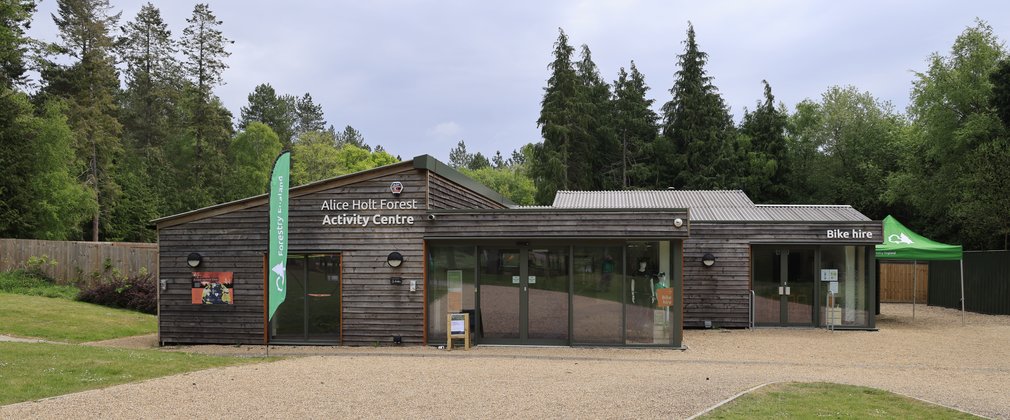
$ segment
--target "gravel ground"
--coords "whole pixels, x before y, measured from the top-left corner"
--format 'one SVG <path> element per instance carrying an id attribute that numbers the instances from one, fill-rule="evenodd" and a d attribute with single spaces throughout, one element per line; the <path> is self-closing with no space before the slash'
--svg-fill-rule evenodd
<path id="1" fill-rule="evenodd" d="M 817 329 L 691 330 L 685 332 L 686 351 L 649 349 L 481 347 L 450 352 L 429 348 L 272 347 L 271 354 L 301 356 L 266 364 L 214 369 L 0 407 L 0 418 L 215 418 L 228 416 L 267 418 L 419 418 L 525 417 L 660 418 L 686 418 L 755 385 L 778 381 L 830 381 L 885 389 L 989 417 L 1010 419 L 1010 317 L 967 314 L 967 327 L 961 327 L 959 311 L 918 306 L 913 321 L 910 305 L 884 305 L 878 332 L 831 332 Z M 262 355 L 262 346 L 196 346 L 170 350 L 213 354 Z M 149 338 L 128 340 L 134 348 L 151 345 Z"/>

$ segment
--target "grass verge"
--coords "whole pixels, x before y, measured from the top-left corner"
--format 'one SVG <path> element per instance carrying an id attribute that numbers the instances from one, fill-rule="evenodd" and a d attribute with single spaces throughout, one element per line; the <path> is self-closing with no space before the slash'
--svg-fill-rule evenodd
<path id="1" fill-rule="evenodd" d="M 79 292 L 79 288 L 68 285 L 58 285 L 40 275 L 36 275 L 20 270 L 0 272 L 0 292 L 25 295 L 49 297 L 50 298 L 61 298 L 71 300 L 75 299 Z"/>
<path id="2" fill-rule="evenodd" d="M 4 384 L 0 389 L 0 405 L 32 400 L 141 380 L 215 367 L 256 362 L 275 359 L 254 359 L 221 357 L 152 350 L 132 350 L 63 344 L 27 343 L 0 342 L 0 383 Z"/>
<path id="3" fill-rule="evenodd" d="M 141 313 L 62 299 L 0 293 L 0 334 L 39 338 L 53 341 L 84 342 L 155 333 L 157 328 L 155 316 Z"/>
<path id="4" fill-rule="evenodd" d="M 977 419 L 978 417 L 937 405 L 931 404 L 878 389 L 829 383 L 785 383 L 765 386 L 714 410 L 701 418 L 708 419 L 798 418 L 904 418 L 927 419 Z"/>

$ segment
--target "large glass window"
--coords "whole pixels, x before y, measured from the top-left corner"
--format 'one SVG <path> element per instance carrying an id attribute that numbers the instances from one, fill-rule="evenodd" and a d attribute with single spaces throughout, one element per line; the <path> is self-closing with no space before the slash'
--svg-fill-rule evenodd
<path id="1" fill-rule="evenodd" d="M 475 248 L 471 246 L 431 246 L 429 250 L 427 294 L 428 304 L 428 331 L 429 341 L 434 342 L 445 339 L 446 334 L 446 320 L 447 314 L 469 311 L 472 317 L 476 317 L 474 297 Z"/>
<path id="2" fill-rule="evenodd" d="M 660 305 L 660 294 L 670 290 L 671 252 L 669 240 L 656 242 L 628 242 L 627 251 L 625 289 L 625 314 L 626 344 L 671 344 L 673 329 L 670 307 Z"/>
<path id="3" fill-rule="evenodd" d="M 837 277 L 837 291 L 834 295 L 834 303 L 829 299 L 828 295 L 831 288 L 831 282 L 822 281 L 820 297 L 821 305 L 820 325 L 824 326 L 830 323 L 838 326 L 867 327 L 869 320 L 868 307 L 869 303 L 867 286 L 868 280 L 868 270 L 866 246 L 826 246 L 822 248 L 821 258 L 822 280 L 826 274 L 832 278 Z M 824 270 L 837 270 L 824 273 Z"/>
<path id="4" fill-rule="evenodd" d="M 573 326 L 573 341 L 578 344 L 622 344 L 622 302 L 624 278 L 623 274 L 624 260 L 622 246 L 597 246 L 595 247 L 575 247 L 574 252 Z"/>

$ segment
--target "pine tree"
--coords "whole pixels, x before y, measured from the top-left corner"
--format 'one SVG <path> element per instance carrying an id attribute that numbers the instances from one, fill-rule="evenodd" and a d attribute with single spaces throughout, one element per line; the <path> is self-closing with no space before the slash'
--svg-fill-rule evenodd
<path id="1" fill-rule="evenodd" d="M 216 201 L 213 196 L 222 188 L 223 171 L 208 169 L 224 167 L 226 153 L 233 129 L 231 122 L 232 116 L 222 105 L 213 92 L 213 88 L 223 83 L 221 74 L 227 67 L 223 60 L 231 55 L 225 47 L 233 41 L 228 40 L 219 29 L 222 23 L 214 15 L 207 4 L 196 4 L 180 42 L 184 59 L 182 67 L 189 84 L 184 105 L 188 114 L 189 122 L 184 136 L 178 138 L 173 148 L 185 158 L 177 160 L 177 168 L 180 172 L 179 181 L 190 188 L 175 201 L 185 210 L 208 205 Z"/>
<path id="2" fill-rule="evenodd" d="M 74 136 L 67 124 L 63 101 L 57 98 L 44 101 L 37 109 L 25 93 L 15 89 L 25 84 L 28 65 L 26 55 L 32 40 L 26 35 L 35 7 L 34 1 L 5 2 L 0 8 L 0 67 L 0 166 L 0 237 L 62 240 L 79 238 L 81 231 L 81 224 L 92 217 L 98 207 L 91 191 L 76 178 L 81 170 L 73 148 Z"/>
<path id="3" fill-rule="evenodd" d="M 741 160 L 740 184 L 754 202 L 782 202 L 787 199 L 788 192 L 785 187 L 788 182 L 789 165 L 785 134 L 788 117 L 784 110 L 778 109 L 775 104 L 770 85 L 762 79 L 764 87 L 764 99 L 759 102 L 754 112 L 745 112 L 741 126 L 742 152 L 738 154 Z"/>
<path id="4" fill-rule="evenodd" d="M 25 76 L 28 66 L 26 58 L 26 54 L 30 46 L 30 40 L 26 34 L 36 9 L 36 2 L 31 0 L 7 0 L 0 7 L 0 48 L 0 87 L 11 89 L 25 82 Z"/>
<path id="5" fill-rule="evenodd" d="M 103 227 L 100 220 L 110 216 L 121 194 L 121 188 L 116 182 L 116 167 L 113 163 L 123 154 L 120 136 L 122 128 L 116 117 L 118 106 L 115 99 L 118 94 L 119 80 L 112 51 L 113 41 L 110 32 L 120 17 L 119 13 L 113 14 L 108 0 L 59 0 L 57 4 L 58 12 L 53 18 L 60 35 L 61 43 L 55 45 L 55 50 L 75 61 L 67 66 L 49 62 L 44 64 L 42 76 L 46 83 L 42 97 L 57 97 L 67 100 L 69 106 L 67 110 L 68 121 L 74 133 L 74 146 L 77 157 L 83 164 L 84 183 L 90 188 L 98 203 L 98 207 L 92 216 L 90 227 L 91 240 L 98 241 Z"/>
<path id="6" fill-rule="evenodd" d="M 295 97 L 288 95 L 277 95 L 274 89 L 268 82 L 255 87 L 253 92 L 248 95 L 248 105 L 241 108 L 240 113 L 239 128 L 245 130 L 251 122 L 260 122 L 269 126 L 278 137 L 285 148 L 289 148 L 295 133 L 295 125 L 297 121 Z"/>
<path id="7" fill-rule="evenodd" d="M 547 204 L 553 201 L 554 194 L 559 190 L 578 189 L 590 179 L 587 162 L 589 157 L 586 143 L 579 143 L 588 137 L 585 126 L 578 113 L 580 89 L 580 82 L 572 61 L 574 48 L 569 45 L 567 35 L 559 27 L 559 36 L 554 45 L 553 60 L 548 66 L 551 71 L 541 105 L 541 113 L 537 123 L 543 138 L 543 145 L 536 147 L 532 157 L 535 161 L 530 168 L 530 174 L 537 187 L 536 201 L 541 204 Z"/>
<path id="8" fill-rule="evenodd" d="M 126 152 L 116 179 L 124 188 L 123 205 L 116 208 L 115 215 L 118 229 L 111 235 L 115 238 L 136 241 L 154 241 L 154 232 L 147 227 L 149 221 L 161 215 L 169 214 L 168 201 L 175 177 L 172 169 L 172 158 L 165 154 L 165 148 L 173 135 L 182 125 L 182 117 L 178 110 L 181 104 L 183 83 L 180 65 L 175 57 L 178 47 L 161 15 L 160 10 L 150 4 L 145 4 L 133 20 L 122 27 L 122 34 L 117 43 L 117 50 L 125 66 L 126 90 L 122 93 L 120 120 L 123 125 L 123 143 Z"/>
<path id="9" fill-rule="evenodd" d="M 662 156 L 660 182 L 677 188 L 696 189 L 718 189 L 730 187 L 726 181 L 726 171 L 730 166 L 730 151 L 726 141 L 733 128 L 732 121 L 725 104 L 704 68 L 708 55 L 698 49 L 693 27 L 689 22 L 684 54 L 678 56 L 680 70 L 677 71 L 674 85 L 670 90 L 673 98 L 663 106 L 663 136 L 670 141 L 673 152 Z"/>
<path id="10" fill-rule="evenodd" d="M 348 144 L 369 151 L 373 149 L 366 143 L 362 133 L 348 124 L 343 131 L 339 133 L 336 133 L 336 146 L 341 147 Z"/>
<path id="11" fill-rule="evenodd" d="M 612 105 L 614 116 L 614 128 L 620 145 L 621 189 L 655 187 L 652 182 L 656 165 L 652 147 L 658 132 L 658 116 L 652 109 L 654 100 L 645 98 L 648 86 L 632 60 L 630 67 L 630 74 L 622 67 L 619 71 L 618 78 L 614 83 L 614 94 Z"/>
<path id="12" fill-rule="evenodd" d="M 312 97 L 309 93 L 305 93 L 301 98 L 297 99 L 295 107 L 296 120 L 295 125 L 295 130 L 296 135 L 300 135 L 309 132 L 325 130 L 327 124 L 321 105 L 315 104 Z"/>
<path id="13" fill-rule="evenodd" d="M 460 140 L 454 148 L 450 151 L 449 158 L 449 165 L 456 169 L 469 167 L 472 160 L 473 156 L 467 152 L 464 140 Z"/>
<path id="14" fill-rule="evenodd" d="M 574 151 L 570 165 L 578 165 L 587 167 L 569 167 L 570 173 L 583 174 L 580 178 L 590 181 L 574 188 L 586 190 L 613 189 L 620 187 L 620 168 L 619 153 L 620 147 L 613 128 L 613 113 L 610 87 L 600 76 L 597 66 L 592 60 L 591 51 L 587 45 L 582 45 L 580 59 L 576 66 L 576 71 L 579 81 L 579 107 L 576 111 L 585 128 L 586 137 L 578 140 L 573 146 Z"/>

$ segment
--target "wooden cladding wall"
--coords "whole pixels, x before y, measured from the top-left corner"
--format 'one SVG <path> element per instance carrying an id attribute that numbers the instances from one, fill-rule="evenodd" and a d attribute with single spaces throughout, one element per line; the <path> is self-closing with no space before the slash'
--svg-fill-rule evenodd
<path id="1" fill-rule="evenodd" d="M 45 257 L 56 264 L 48 264 L 40 267 L 47 275 L 61 282 L 69 282 L 81 279 L 93 273 L 102 273 L 105 269 L 107 260 L 110 267 L 125 275 L 136 275 L 145 272 L 157 275 L 158 245 L 151 243 L 92 242 L 74 241 L 55 241 L 20 239 L 0 239 L 0 271 L 12 270 L 23 266 L 32 257 Z"/>
<path id="2" fill-rule="evenodd" d="M 687 224 L 679 228 L 674 227 L 674 219 L 687 219 L 687 211 L 657 211 L 648 213 L 624 211 L 583 210 L 578 211 L 546 209 L 539 210 L 474 211 L 434 212 L 436 220 L 428 225 L 426 234 L 428 238 L 448 239 L 513 238 L 659 238 L 675 239 L 688 237 Z"/>
<path id="3" fill-rule="evenodd" d="M 429 193 L 429 197 L 428 208 L 432 210 L 441 209 L 495 209 L 504 208 L 505 206 L 498 202 L 478 194 L 447 179 L 434 173 L 429 173 L 429 179 L 428 183 Z"/>
<path id="4" fill-rule="evenodd" d="M 692 222 L 690 237 L 684 244 L 684 327 L 703 327 L 706 320 L 718 327 L 744 328 L 748 326 L 749 294 L 751 286 L 750 244 L 855 244 L 880 243 L 882 236 L 882 225 L 878 222 L 815 224 L 787 223 L 726 223 Z M 836 229 L 845 232 L 869 232 L 872 238 L 828 238 L 828 231 Z M 712 253 L 717 259 L 712 267 L 703 267 L 701 260 L 705 253 Z"/>
<path id="5" fill-rule="evenodd" d="M 914 302 L 919 303 L 926 303 L 928 296 L 929 262 L 923 261 L 916 264 L 909 262 L 896 262 L 880 260 L 880 302 L 885 303 L 913 303 L 913 289 L 915 297 Z M 916 284 L 913 286 L 913 278 Z"/>
<path id="6" fill-rule="evenodd" d="M 422 239 L 425 226 L 426 173 L 422 170 L 407 169 L 399 172 L 298 196 L 293 190 L 289 212 L 289 250 L 291 254 L 340 252 L 343 258 L 342 277 L 342 343 L 349 345 L 370 345 L 374 343 L 391 343 L 393 335 L 400 335 L 406 344 L 421 344 L 423 335 L 423 251 Z M 261 343 L 263 339 L 263 256 L 267 248 L 267 225 L 266 204 L 160 229 L 162 279 L 169 281 L 167 289 L 161 293 L 160 339 L 167 343 Z M 194 305 L 190 303 L 191 271 L 184 262 L 189 252 L 199 252 L 205 257 L 198 271 L 234 271 L 234 305 Z M 379 205 L 389 203 L 410 203 L 406 209 L 379 208 L 333 209 L 332 204 L 358 202 Z M 394 250 L 400 252 L 404 259 L 403 265 L 395 270 L 386 264 L 387 255 Z M 389 190 L 392 181 L 401 181 L 405 188 L 400 197 L 393 197 Z M 391 217 L 399 215 L 402 220 L 376 224 L 375 216 Z M 403 285 L 391 285 L 389 279 L 394 276 L 403 278 Z M 412 280 L 419 284 L 415 292 L 408 290 Z M 413 216 L 413 225 L 403 221 Z M 345 223 L 352 219 L 362 224 Z"/>

